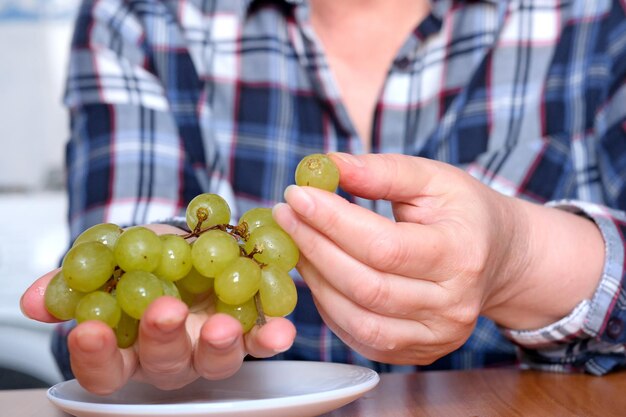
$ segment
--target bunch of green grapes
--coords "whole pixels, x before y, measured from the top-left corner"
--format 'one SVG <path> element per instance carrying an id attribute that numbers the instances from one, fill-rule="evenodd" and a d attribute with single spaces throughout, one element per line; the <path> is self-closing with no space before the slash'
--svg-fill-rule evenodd
<path id="1" fill-rule="evenodd" d="M 299 260 L 299 250 L 289 235 L 276 224 L 269 208 L 254 208 L 243 214 L 236 225 L 230 225 L 231 211 L 226 201 L 218 195 L 206 193 L 196 196 L 186 208 L 186 221 L 190 232 L 184 235 L 169 234 L 159 235 L 145 227 L 137 226 L 124 229 L 112 223 L 98 224 L 84 231 L 76 240 L 65 256 L 60 270 L 50 282 L 44 295 L 45 305 L 50 314 L 61 320 L 75 319 L 78 323 L 98 319 L 114 329 L 119 347 L 129 347 L 135 342 L 141 317 L 151 302 L 164 295 L 176 297 L 192 308 L 213 298 L 216 311 L 229 314 L 239 320 L 246 333 L 256 324 L 264 325 L 266 316 L 281 317 L 291 313 L 297 302 L 297 293 L 290 272 Z M 319 184 L 320 171 L 317 165 L 308 173 L 299 172 L 312 164 L 301 163 L 296 172 L 296 183 L 301 184 L 300 178 L 315 179 L 309 186 Z M 331 181 L 338 181 L 338 170 L 330 171 Z"/>

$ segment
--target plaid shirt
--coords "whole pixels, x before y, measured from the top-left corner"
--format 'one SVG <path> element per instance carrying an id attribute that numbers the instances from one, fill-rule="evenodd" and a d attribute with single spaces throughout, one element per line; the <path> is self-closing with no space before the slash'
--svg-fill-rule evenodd
<path id="1" fill-rule="evenodd" d="M 519 362 L 524 366 L 560 371 L 585 371 L 600 375 L 626 364 L 626 291 L 623 284 L 626 223 L 626 6 L 624 1 L 545 0 L 477 1 L 433 1 L 431 12 L 408 37 L 394 59 L 377 102 L 370 139 L 372 152 L 417 155 L 453 163 L 502 193 L 584 214 L 598 223 L 606 243 L 606 261 L 601 282 L 593 298 L 582 302 L 566 318 L 542 329 L 523 332 L 507 331 L 482 317 L 466 345 L 426 369 L 467 368 Z M 308 153 L 336 151 L 363 153 L 362 144 L 342 102 L 322 48 L 312 28 L 307 1 L 185 0 L 100 0 L 83 2 L 73 40 L 66 99 L 72 118 L 72 134 L 67 150 L 71 233 L 73 237 L 88 226 L 108 220 L 125 226 L 178 217 L 191 198 L 201 192 L 217 192 L 230 201 L 235 217 L 252 207 L 269 206 L 281 200 L 299 159 Z M 282 358 L 348 362 L 369 366 L 379 371 L 404 371 L 417 369 L 373 363 L 346 347 L 323 323 L 303 282 L 298 279 L 299 303 L 291 317 L 299 330 L 294 346 Z M 64 335 L 71 325 L 61 326 L 52 346 L 69 377 Z M 391 216 L 390 204 L 346 197 L 383 215 Z"/>

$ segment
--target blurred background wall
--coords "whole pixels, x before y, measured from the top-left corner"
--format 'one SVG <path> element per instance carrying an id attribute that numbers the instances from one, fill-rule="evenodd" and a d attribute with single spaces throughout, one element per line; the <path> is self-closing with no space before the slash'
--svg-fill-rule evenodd
<path id="1" fill-rule="evenodd" d="M 34 385 L 49 385 L 61 380 L 50 353 L 49 342 L 53 325 L 36 323 L 23 317 L 19 308 L 19 297 L 27 286 L 37 277 L 55 267 L 68 244 L 63 162 L 64 147 L 68 134 L 68 116 L 61 102 L 73 23 L 79 0 L 0 0 L 0 143 L 2 147 L 0 154 L 0 388 L 10 388 Z"/>
<path id="2" fill-rule="evenodd" d="M 0 0 L 0 113 L 2 120 L 0 127 L 0 137 L 3 143 L 10 145 L 11 151 L 0 153 L 0 187 L 6 190 L 16 189 L 36 190 L 53 187 L 57 188 L 61 179 L 61 165 L 64 143 L 67 136 L 67 115 L 61 104 L 68 50 L 68 45 L 72 31 L 72 21 L 77 5 L 77 0 Z"/>

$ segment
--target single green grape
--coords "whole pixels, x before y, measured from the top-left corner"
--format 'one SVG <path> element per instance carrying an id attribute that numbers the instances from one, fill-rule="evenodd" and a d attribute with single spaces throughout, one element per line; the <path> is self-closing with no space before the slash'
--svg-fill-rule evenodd
<path id="1" fill-rule="evenodd" d="M 261 270 L 258 264 L 252 259 L 245 257 L 239 257 L 222 271 L 215 279 L 214 287 L 216 296 L 227 304 L 235 305 L 241 304 L 254 296 L 259 288 L 261 277 Z"/>
<path id="2" fill-rule="evenodd" d="M 121 317 L 121 310 L 115 297 L 108 293 L 101 291 L 94 291 L 84 296 L 79 302 L 76 307 L 75 316 L 77 322 L 81 323 L 88 320 L 98 320 L 103 322 L 112 328 L 116 327 Z"/>
<path id="3" fill-rule="evenodd" d="M 153 273 L 160 278 L 172 281 L 179 280 L 188 274 L 192 267 L 191 248 L 188 242 L 181 236 L 173 234 L 165 234 L 159 236 L 161 243 L 161 255 L 159 264 Z"/>
<path id="4" fill-rule="evenodd" d="M 118 239 L 113 251 L 116 261 L 120 268 L 127 272 L 140 270 L 141 271 L 152 272 L 157 268 L 160 262 L 162 254 L 162 245 L 161 240 L 157 234 L 150 229 L 140 226 L 135 226 L 125 230 Z"/>
<path id="5" fill-rule="evenodd" d="M 230 208 L 225 200 L 220 195 L 208 193 L 203 193 L 193 198 L 188 205 L 186 211 L 186 221 L 190 230 L 195 231 L 200 218 L 202 220 L 201 229 L 206 229 L 215 225 L 226 224 L 230 223 L 231 213 Z"/>
<path id="6" fill-rule="evenodd" d="M 76 239 L 73 244 L 73 247 L 81 243 L 92 241 L 96 241 L 102 243 L 110 249 L 113 250 L 118 239 L 123 232 L 123 229 L 117 225 L 112 223 L 103 223 L 101 224 L 97 224 L 83 231 Z"/>
<path id="7" fill-rule="evenodd" d="M 163 285 L 160 279 L 150 272 L 137 270 L 124 273 L 117 284 L 116 289 L 116 294 L 117 300 L 122 310 L 135 319 L 141 319 L 144 312 L 151 302 L 164 294 Z"/>
<path id="8" fill-rule="evenodd" d="M 169 296 L 182 300 L 182 298 L 179 290 L 175 283 L 172 281 L 167 280 L 163 279 L 160 279 L 163 289 L 163 295 L 165 296 Z"/>
<path id="9" fill-rule="evenodd" d="M 72 247 L 65 256 L 62 262 L 62 271 L 68 286 L 75 290 L 86 293 L 96 290 L 104 284 L 112 275 L 116 265 L 113 253 L 104 243 L 93 242 L 84 242 Z"/>
<path id="10" fill-rule="evenodd" d="M 275 265 L 268 265 L 262 268 L 262 277 L 259 289 L 259 294 L 265 315 L 275 317 L 281 317 L 290 314 L 295 308 L 297 301 L 297 291 L 294 282 L 288 272 Z"/>
<path id="11" fill-rule="evenodd" d="M 209 291 L 213 289 L 214 285 L 214 278 L 208 277 L 201 274 L 194 268 L 192 268 L 188 275 L 180 280 L 176 281 L 176 284 L 179 289 L 189 293 L 195 295 L 201 294 Z"/>
<path id="12" fill-rule="evenodd" d="M 299 250 L 289 235 L 278 227 L 273 227 L 268 225 L 259 227 L 251 233 L 248 240 L 244 245 L 244 249 L 249 255 L 256 248 L 259 253 L 254 254 L 254 258 L 261 263 L 266 264 L 271 264 L 279 266 L 285 271 L 289 271 L 294 268 L 299 259 Z"/>
<path id="13" fill-rule="evenodd" d="M 191 258 L 195 269 L 201 274 L 208 277 L 215 277 L 228 265 L 238 258 L 240 254 L 239 246 L 236 240 L 229 234 L 220 230 L 209 230 L 198 237 L 198 238 L 193 244 L 191 250 Z"/>
<path id="14" fill-rule="evenodd" d="M 245 212 L 240 218 L 238 224 L 241 225 L 246 222 L 247 226 L 247 229 L 249 233 L 262 226 L 270 226 L 279 227 L 273 218 L 272 213 L 272 208 L 258 207 L 257 208 L 253 208 Z"/>
<path id="15" fill-rule="evenodd" d="M 127 348 L 133 345 L 136 340 L 138 335 L 139 325 L 140 321 L 132 317 L 122 311 L 121 316 L 116 328 L 114 330 L 116 336 L 117 344 L 118 348 Z"/>
<path id="16" fill-rule="evenodd" d="M 228 314 L 236 319 L 241 323 L 244 333 L 247 333 L 255 325 L 258 315 L 254 299 L 252 298 L 241 304 L 237 305 L 230 305 L 218 299 L 216 303 L 216 312 Z"/>
<path id="17" fill-rule="evenodd" d="M 52 279 L 47 286 L 45 291 L 44 298 L 45 307 L 49 313 L 58 319 L 63 320 L 69 320 L 74 318 L 77 304 L 85 294 L 69 287 L 66 282 L 62 272 L 58 272 Z"/>
<path id="18" fill-rule="evenodd" d="M 333 192 L 337 189 L 339 182 L 339 171 L 336 165 L 327 155 L 321 154 L 311 154 L 303 158 L 296 167 L 295 176 L 295 181 L 298 186 L 309 186 Z"/>

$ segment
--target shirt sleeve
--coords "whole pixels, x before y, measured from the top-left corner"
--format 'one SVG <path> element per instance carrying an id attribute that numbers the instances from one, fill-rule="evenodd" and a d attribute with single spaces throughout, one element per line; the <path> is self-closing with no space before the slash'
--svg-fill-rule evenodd
<path id="1" fill-rule="evenodd" d="M 69 195 L 69 219 L 72 239 L 88 227 L 98 223 L 111 222 L 124 226 L 149 223 L 180 214 L 188 201 L 199 193 L 210 188 L 212 174 L 205 159 L 203 139 L 196 107 L 203 84 L 196 73 L 180 29 L 165 3 L 156 2 L 150 13 L 140 13 L 140 2 L 105 1 L 84 2 L 77 19 L 72 45 L 64 104 L 70 109 L 71 133 L 66 150 L 67 183 Z M 149 30 L 159 30 L 158 45 Z M 176 76 L 170 76 L 175 68 Z"/>
<path id="2" fill-rule="evenodd" d="M 594 130 L 596 148 L 594 157 L 598 160 L 599 186 L 593 190 L 593 195 L 581 197 L 579 201 L 552 201 L 548 205 L 584 216 L 594 221 L 601 233 L 605 244 L 605 263 L 599 284 L 592 298 L 580 302 L 570 314 L 557 322 L 543 328 L 530 331 L 515 331 L 504 329 L 505 335 L 520 347 L 520 357 L 522 365 L 530 368 L 557 371 L 580 371 L 600 375 L 626 367 L 626 265 L 625 261 L 626 239 L 626 118 L 626 46 L 610 48 L 609 55 L 614 63 L 607 101 L 596 114 Z"/>
<path id="3" fill-rule="evenodd" d="M 606 99 L 597 105 L 589 131 L 593 138 L 587 155 L 578 154 L 578 158 L 584 158 L 596 167 L 593 178 L 586 178 L 586 190 L 580 192 L 576 200 L 552 201 L 547 205 L 584 216 L 595 222 L 601 233 L 605 244 L 605 262 L 600 280 L 592 299 L 581 301 L 570 314 L 558 321 L 540 329 L 529 331 L 514 331 L 504 328 L 504 334 L 520 347 L 519 352 L 522 365 L 529 368 L 573 372 L 577 371 L 600 375 L 626 367 L 626 272 L 625 268 L 626 230 L 626 43 L 616 41 L 622 38 L 626 26 L 621 18 L 613 22 L 616 26 L 609 36 L 611 40 L 598 55 L 611 64 L 606 75 L 606 82 L 598 93 Z"/>

